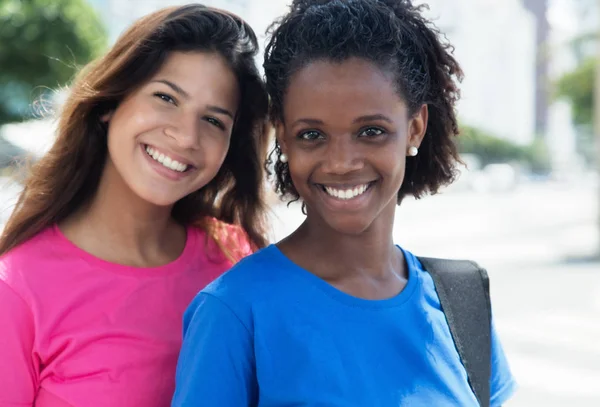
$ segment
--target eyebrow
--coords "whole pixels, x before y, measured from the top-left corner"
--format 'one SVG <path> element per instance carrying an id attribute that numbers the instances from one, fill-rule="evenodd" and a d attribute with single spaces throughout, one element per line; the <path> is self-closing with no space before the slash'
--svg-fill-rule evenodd
<path id="1" fill-rule="evenodd" d="M 190 95 L 179 86 L 176 84 L 170 81 L 163 79 L 159 79 L 151 81 L 164 84 L 168 86 L 174 91 L 182 96 L 186 98 L 190 98 Z"/>
<path id="2" fill-rule="evenodd" d="M 385 121 L 389 123 L 394 123 L 391 119 L 384 115 L 380 114 L 369 115 L 361 116 L 353 120 L 353 123 L 358 123 L 371 121 L 380 120 Z M 322 120 L 309 118 L 302 118 L 294 122 L 293 125 L 296 125 L 302 123 L 310 125 L 321 125 L 325 123 Z"/>
<path id="3" fill-rule="evenodd" d="M 234 117 L 232 113 L 228 110 L 224 108 L 217 106 L 212 105 L 208 105 L 207 108 L 207 109 L 216 113 L 218 113 L 229 116 L 232 119 L 234 119 Z"/>
<path id="4" fill-rule="evenodd" d="M 359 117 L 354 120 L 353 123 L 381 120 L 392 124 L 392 120 L 386 116 L 381 114 L 375 114 L 373 115 L 368 115 Z"/>
<path id="5" fill-rule="evenodd" d="M 306 118 L 302 118 L 297 120 L 293 123 L 293 126 L 302 123 L 310 125 L 321 125 L 325 123 L 321 120 L 317 119 Z"/>
<path id="6" fill-rule="evenodd" d="M 191 96 L 179 86 L 173 82 L 163 79 L 152 80 L 152 82 L 162 83 L 170 87 L 174 91 L 182 96 L 188 100 Z M 218 106 L 212 105 L 207 105 L 207 109 L 215 113 L 222 114 L 228 116 L 232 119 L 234 119 L 233 113 L 224 108 Z"/>

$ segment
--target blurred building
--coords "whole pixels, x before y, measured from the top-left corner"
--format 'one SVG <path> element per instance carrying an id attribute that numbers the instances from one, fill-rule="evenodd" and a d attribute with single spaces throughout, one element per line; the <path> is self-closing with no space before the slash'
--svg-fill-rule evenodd
<path id="1" fill-rule="evenodd" d="M 597 51 L 594 42 L 581 40 L 595 35 L 600 22 L 596 0 L 549 0 L 548 20 L 551 28 L 547 48 L 550 56 L 548 70 L 550 84 L 564 74 L 573 70 L 587 58 L 595 55 Z M 549 110 L 549 121 L 546 134 L 548 142 L 556 168 L 560 171 L 571 172 L 581 166 L 582 162 L 576 151 L 576 144 L 577 130 L 573 125 L 570 105 L 567 101 L 551 99 Z"/>
<path id="2" fill-rule="evenodd" d="M 163 7 L 187 4 L 193 2 L 188 0 L 87 0 L 96 6 L 108 24 L 110 39 L 114 42 L 121 32 L 136 19 Z M 283 0 L 203 0 L 198 3 L 224 9 L 243 17 L 254 28 L 259 39 L 262 51 L 264 43 L 265 32 L 269 24 L 276 18 L 284 13 L 287 5 L 291 1 Z"/>
<path id="3" fill-rule="evenodd" d="M 535 87 L 535 128 L 536 136 L 543 137 L 546 133 L 548 118 L 549 92 L 548 69 L 549 62 L 548 53 L 544 51 L 550 35 L 550 27 L 548 19 L 548 0 L 522 0 L 524 7 L 528 9 L 533 15 L 535 20 L 535 37 L 536 51 L 535 78 L 536 82 Z"/>
<path id="4" fill-rule="evenodd" d="M 525 144 L 531 142 L 535 136 L 536 54 L 536 18 L 517 0 L 423 0 L 419 2 L 430 4 L 429 16 L 455 47 L 455 55 L 465 71 L 465 77 L 461 87 L 462 95 L 458 110 L 460 118 L 463 123 L 487 130 L 491 133 L 518 143 Z"/>
<path id="5" fill-rule="evenodd" d="M 461 87 L 463 96 L 459 106 L 459 116 L 464 123 L 485 129 L 498 136 L 520 143 L 528 143 L 537 137 L 545 141 L 556 169 L 570 171 L 580 166 L 581 161 L 576 152 L 577 129 L 573 126 L 570 106 L 565 100 L 556 100 L 553 96 L 552 84 L 565 73 L 572 70 L 596 49 L 592 46 L 575 46 L 580 39 L 595 31 L 599 23 L 598 12 L 594 0 L 420 0 L 430 5 L 429 15 L 456 48 L 455 54 L 465 71 L 465 79 Z"/>
<path id="6" fill-rule="evenodd" d="M 122 31 L 136 19 L 164 7 L 191 3 L 193 1 L 177 0 L 146 0 L 142 1 L 136 0 L 87 0 L 98 8 L 103 15 L 108 24 L 110 38 L 113 42 Z M 247 6 L 252 0 L 207 0 L 200 3 L 226 9 L 237 14 L 244 15 Z"/>

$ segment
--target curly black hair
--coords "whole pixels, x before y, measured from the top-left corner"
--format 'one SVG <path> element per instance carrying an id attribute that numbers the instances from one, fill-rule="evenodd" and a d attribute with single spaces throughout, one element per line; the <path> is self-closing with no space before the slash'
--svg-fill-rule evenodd
<path id="1" fill-rule="evenodd" d="M 426 5 L 414 6 L 410 0 L 294 0 L 288 13 L 271 25 L 269 29 L 270 38 L 265 51 L 264 64 L 267 90 L 271 99 L 270 112 L 271 121 L 275 124 L 283 122 L 283 101 L 291 75 L 316 60 L 343 61 L 352 57 L 363 58 L 394 74 L 398 92 L 406 102 L 411 116 L 424 104 L 428 104 L 429 113 L 426 133 L 417 156 L 407 158 L 405 180 L 398 194 L 398 204 L 407 194 L 418 198 L 427 193 L 435 194 L 441 186 L 451 183 L 456 177 L 456 164 L 460 161 L 454 140 L 459 133 L 455 111 L 455 105 L 459 98 L 457 83 L 462 80 L 463 72 L 452 54 L 454 49 L 434 26 L 420 14 Z M 288 165 L 280 160 L 281 149 L 277 141 L 267 160 L 267 168 L 273 166 L 275 174 L 275 190 L 282 197 L 290 197 L 298 201 L 299 196 L 292 182 Z"/>

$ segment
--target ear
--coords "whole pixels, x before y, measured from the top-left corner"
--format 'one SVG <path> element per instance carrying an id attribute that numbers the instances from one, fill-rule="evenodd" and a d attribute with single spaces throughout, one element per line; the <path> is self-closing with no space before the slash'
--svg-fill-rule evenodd
<path id="1" fill-rule="evenodd" d="M 408 138 L 407 142 L 408 146 L 413 146 L 419 148 L 422 141 L 425 135 L 427 129 L 428 117 L 428 108 L 427 104 L 423 104 L 416 114 L 410 119 L 409 124 L 409 129 Z"/>
<path id="2" fill-rule="evenodd" d="M 108 123 L 111 119 L 114 113 L 114 110 L 111 110 L 101 116 L 100 117 L 101 122 L 106 123 Z"/>

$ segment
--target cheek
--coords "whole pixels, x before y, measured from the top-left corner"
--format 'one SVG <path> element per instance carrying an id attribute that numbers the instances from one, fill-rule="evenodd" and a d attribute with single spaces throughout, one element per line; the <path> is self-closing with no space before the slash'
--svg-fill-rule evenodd
<path id="1" fill-rule="evenodd" d="M 396 156 L 395 159 L 395 166 L 390 168 L 390 173 L 393 185 L 396 190 L 399 190 L 406 181 L 406 158 L 403 156 L 400 157 Z"/>
<path id="2" fill-rule="evenodd" d="M 299 185 L 301 190 L 308 180 L 310 175 L 310 171 L 304 163 L 309 162 L 304 159 L 299 157 L 295 157 L 295 159 L 288 162 L 289 173 L 295 188 L 298 190 Z"/>
<path id="3" fill-rule="evenodd" d="M 137 103 L 130 103 L 126 104 L 122 104 L 116 111 L 109 123 L 109 130 L 110 132 L 109 143 L 122 144 L 130 143 L 142 134 L 153 130 L 159 128 L 168 123 L 168 116 L 163 112 L 158 111 L 147 104 Z"/>
<path id="4" fill-rule="evenodd" d="M 148 109 L 133 111 L 126 123 L 131 130 L 134 136 L 136 136 L 147 131 L 158 128 L 164 125 L 168 124 L 167 114 Z"/>
<path id="5" fill-rule="evenodd" d="M 400 137 L 394 144 L 390 144 L 381 149 L 379 156 L 377 159 L 384 167 L 388 175 L 398 174 L 404 175 L 406 163 L 406 152 L 407 146 L 405 137 Z"/>
<path id="6" fill-rule="evenodd" d="M 397 156 L 391 157 L 390 158 L 390 163 L 393 163 L 393 165 L 390 165 L 389 172 L 397 178 L 403 179 L 405 175 L 406 169 L 406 160 L 404 156 L 400 156 L 400 157 L 396 155 Z"/>

